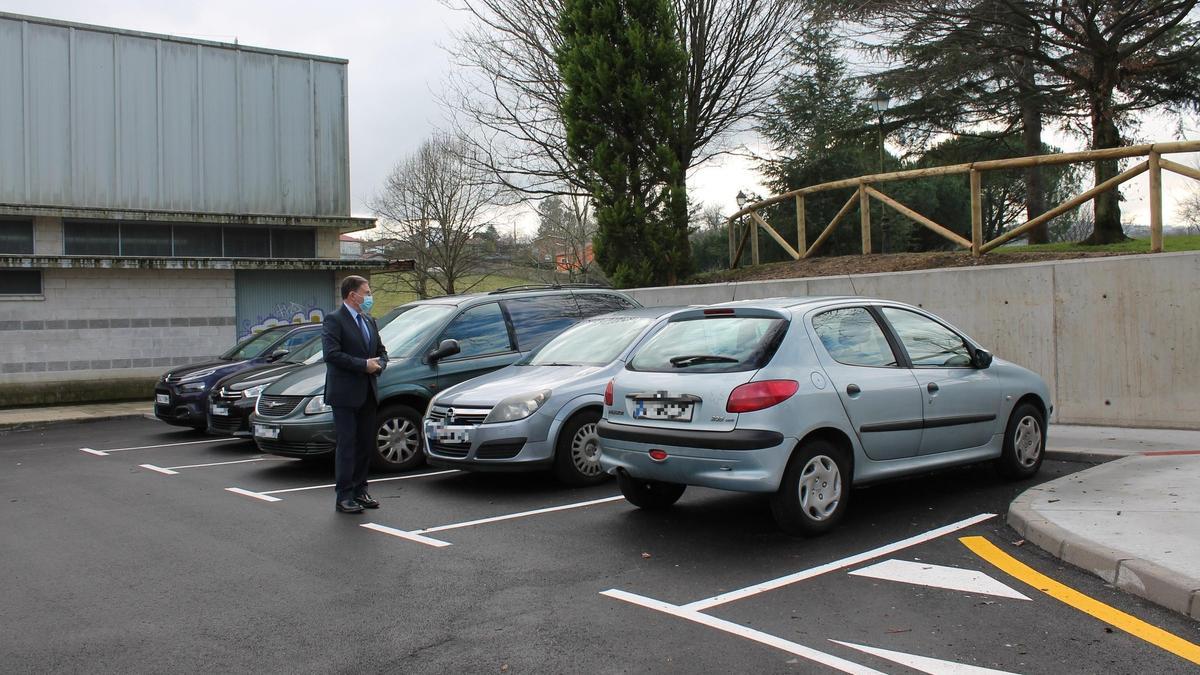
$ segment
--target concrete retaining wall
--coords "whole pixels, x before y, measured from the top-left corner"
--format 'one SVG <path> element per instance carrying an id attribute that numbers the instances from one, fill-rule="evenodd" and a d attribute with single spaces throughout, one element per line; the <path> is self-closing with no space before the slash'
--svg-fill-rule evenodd
<path id="1" fill-rule="evenodd" d="M 862 295 L 902 301 L 928 309 L 961 328 L 998 356 L 1035 370 L 1047 380 L 1055 398 L 1056 421 L 1064 423 L 1200 429 L 1200 261 L 1200 253 L 1192 252 L 849 276 L 636 289 L 628 292 L 645 305 L 701 304 L 767 297 L 815 295 Z"/>

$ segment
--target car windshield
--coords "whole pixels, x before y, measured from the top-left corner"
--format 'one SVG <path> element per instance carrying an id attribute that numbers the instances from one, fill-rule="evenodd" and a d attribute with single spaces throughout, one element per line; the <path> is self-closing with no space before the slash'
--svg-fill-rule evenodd
<path id="1" fill-rule="evenodd" d="M 220 358 L 224 360 L 236 361 L 252 359 L 258 356 L 283 336 L 284 330 L 266 330 L 249 337 L 224 354 Z"/>
<path id="2" fill-rule="evenodd" d="M 401 309 L 402 315 L 392 316 L 380 330 L 380 336 L 391 359 L 414 355 L 420 347 L 457 308 L 453 305 L 429 304 L 427 305 L 415 305 Z"/>
<path id="3" fill-rule="evenodd" d="M 301 364 L 314 363 L 320 361 L 323 355 L 321 334 L 317 333 L 313 338 L 296 349 L 287 355 L 283 360 L 288 363 Z"/>
<path id="4" fill-rule="evenodd" d="M 668 372 L 732 372 L 759 369 L 768 362 L 781 341 L 787 322 L 779 318 L 765 317 L 710 316 L 700 319 L 690 319 L 671 322 L 638 351 L 628 367 L 632 370 Z"/>
<path id="5" fill-rule="evenodd" d="M 608 317 L 589 320 L 574 326 L 550 341 L 518 364 L 524 366 L 561 365 L 586 366 L 601 366 L 612 362 L 654 319 L 650 317 Z"/>

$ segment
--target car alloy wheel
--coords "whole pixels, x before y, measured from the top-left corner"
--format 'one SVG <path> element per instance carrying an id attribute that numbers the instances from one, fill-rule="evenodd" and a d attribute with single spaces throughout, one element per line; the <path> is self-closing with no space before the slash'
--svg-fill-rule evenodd
<path id="1" fill-rule="evenodd" d="M 600 440 L 598 434 L 598 423 L 602 413 L 597 409 L 585 409 L 574 414 L 564 424 L 558 434 L 555 450 L 553 471 L 558 480 L 568 485 L 580 486 L 597 484 L 610 478 L 603 471 L 599 463 L 600 449 Z"/>
<path id="2" fill-rule="evenodd" d="M 1010 479 L 1026 479 L 1037 473 L 1043 461 L 1046 437 L 1045 428 L 1045 419 L 1041 409 L 1028 400 L 1017 405 L 1011 413 L 1005 432 L 1001 453 L 994 463 L 996 470 L 1004 477 Z"/>
<path id="3" fill-rule="evenodd" d="M 1041 425 L 1035 417 L 1028 415 L 1021 419 L 1017 426 L 1014 444 L 1017 460 L 1023 467 L 1030 468 L 1036 465 L 1041 455 L 1042 440 Z"/>
<path id="4" fill-rule="evenodd" d="M 407 405 L 391 404 L 381 409 L 378 414 L 377 451 L 372 458 L 372 463 L 376 469 L 383 471 L 402 471 L 415 468 L 424 462 L 423 443 L 419 414 Z"/>
<path id="5" fill-rule="evenodd" d="M 588 423 L 579 428 L 572 438 L 570 452 L 573 465 L 580 474 L 587 477 L 591 477 L 601 474 L 601 468 L 599 462 L 599 437 L 597 431 L 598 425 L 594 423 Z"/>
<path id="6" fill-rule="evenodd" d="M 814 438 L 806 441 L 795 450 L 788 462 L 779 488 L 771 497 L 770 505 L 776 521 L 785 532 L 795 535 L 810 536 L 822 534 L 833 528 L 845 514 L 849 497 L 851 471 L 847 451 L 825 438 Z"/>

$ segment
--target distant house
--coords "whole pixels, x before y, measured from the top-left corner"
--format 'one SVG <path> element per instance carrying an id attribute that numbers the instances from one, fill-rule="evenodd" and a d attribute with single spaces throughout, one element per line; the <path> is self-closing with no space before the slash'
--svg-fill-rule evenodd
<path id="1" fill-rule="evenodd" d="M 594 262 L 594 252 L 591 242 L 585 246 L 581 256 L 578 252 L 572 251 L 562 251 L 555 253 L 555 260 L 557 272 L 568 272 L 581 270 Z"/>
<path id="2" fill-rule="evenodd" d="M 363 258 L 364 248 L 364 242 L 348 235 L 341 235 L 339 238 L 341 259 L 346 260 L 351 259 L 355 260 Z"/>

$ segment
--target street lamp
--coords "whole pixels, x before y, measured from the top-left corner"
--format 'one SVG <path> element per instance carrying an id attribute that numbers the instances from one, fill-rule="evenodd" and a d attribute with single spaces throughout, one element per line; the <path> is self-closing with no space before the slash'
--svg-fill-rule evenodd
<path id="1" fill-rule="evenodd" d="M 744 207 L 748 200 L 747 196 L 744 191 L 740 190 L 736 197 L 736 201 L 738 205 L 739 209 L 744 208 Z"/>
<path id="2" fill-rule="evenodd" d="M 878 88 L 870 101 L 871 108 L 878 114 L 878 137 L 879 159 L 879 173 L 884 173 L 884 142 L 883 131 L 884 115 L 890 104 L 890 96 Z M 883 204 L 880 204 L 880 213 L 881 253 L 886 253 L 886 231 L 884 227 L 885 210 Z"/>

